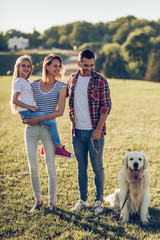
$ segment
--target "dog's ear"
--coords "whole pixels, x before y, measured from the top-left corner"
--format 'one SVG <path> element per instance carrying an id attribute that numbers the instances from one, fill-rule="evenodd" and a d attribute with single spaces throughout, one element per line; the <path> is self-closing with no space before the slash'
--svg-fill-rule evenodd
<path id="1" fill-rule="evenodd" d="M 148 160 L 145 154 L 143 154 L 144 160 L 144 164 L 143 168 L 146 169 L 147 169 L 148 164 Z"/>
<path id="2" fill-rule="evenodd" d="M 128 153 L 127 153 L 122 160 L 122 164 L 127 168 L 128 168 Z"/>

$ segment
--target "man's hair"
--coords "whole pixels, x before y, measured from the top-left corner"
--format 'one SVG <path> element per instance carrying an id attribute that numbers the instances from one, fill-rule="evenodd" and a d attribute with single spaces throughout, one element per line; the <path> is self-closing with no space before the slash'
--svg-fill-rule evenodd
<path id="1" fill-rule="evenodd" d="M 80 51 L 78 57 L 78 61 L 82 61 L 83 58 L 91 59 L 94 58 L 95 60 L 95 56 L 93 52 L 89 49 L 84 49 Z"/>

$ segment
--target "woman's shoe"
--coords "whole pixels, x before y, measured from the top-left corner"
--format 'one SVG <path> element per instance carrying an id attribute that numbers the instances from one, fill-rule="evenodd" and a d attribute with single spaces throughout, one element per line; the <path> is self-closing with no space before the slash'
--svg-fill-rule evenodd
<path id="1" fill-rule="evenodd" d="M 36 210 L 40 210 L 43 206 L 43 202 L 42 204 L 38 204 L 36 203 L 32 209 L 30 210 L 30 214 L 31 213 Z"/>
<path id="2" fill-rule="evenodd" d="M 55 206 L 52 206 L 50 205 L 48 210 L 51 212 L 54 212 L 55 210 Z"/>

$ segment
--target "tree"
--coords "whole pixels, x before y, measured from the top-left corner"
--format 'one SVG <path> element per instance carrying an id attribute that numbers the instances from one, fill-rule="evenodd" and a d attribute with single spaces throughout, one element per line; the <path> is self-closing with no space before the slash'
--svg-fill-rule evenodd
<path id="1" fill-rule="evenodd" d="M 40 38 L 43 42 L 45 48 L 59 47 L 59 43 L 58 45 L 60 34 L 59 36 L 58 28 L 60 27 L 51 27 L 51 28 L 45 31 L 43 35 L 40 36 Z"/>
<path id="2" fill-rule="evenodd" d="M 98 55 L 97 56 L 95 63 L 95 67 L 96 71 L 101 72 L 103 67 L 104 62 L 106 61 L 106 57 L 104 53 L 102 53 Z"/>
<path id="3" fill-rule="evenodd" d="M 141 33 L 133 35 L 134 36 L 130 38 L 125 45 L 125 49 L 128 53 L 129 57 L 129 61 L 138 62 L 138 68 L 141 73 L 142 79 L 145 75 L 146 67 L 147 67 L 148 57 L 149 54 L 151 49 L 150 37 L 144 33 L 142 31 Z"/>
<path id="4" fill-rule="evenodd" d="M 0 33 L 0 51 L 7 51 L 8 49 L 7 40 L 3 33 Z"/>
<path id="5" fill-rule="evenodd" d="M 89 42 L 93 41 L 93 32 L 94 28 L 93 24 L 83 21 L 84 22 L 78 22 L 74 24 L 72 32 L 70 35 L 70 41 L 73 47 L 73 45 L 75 45 L 79 47 L 81 45 L 85 42 Z"/>
<path id="6" fill-rule="evenodd" d="M 126 63 L 123 58 L 120 54 L 118 50 L 111 52 L 106 56 L 106 59 L 103 65 L 103 71 L 106 76 L 110 78 L 115 78 L 124 79 L 129 78 L 125 65 L 126 65 Z"/>
<path id="7" fill-rule="evenodd" d="M 66 35 L 61 35 L 58 44 L 59 42 L 59 46 L 62 48 L 67 49 L 71 48 L 70 42 L 68 36 Z"/>
<path id="8" fill-rule="evenodd" d="M 149 81 L 153 81 L 160 82 L 160 49 L 159 51 L 155 51 L 151 52 L 149 59 L 146 73 L 145 78 L 145 79 Z"/>
<path id="9" fill-rule="evenodd" d="M 121 78 L 119 79 L 129 78 L 126 68 L 126 65 L 127 63 L 123 58 L 121 54 L 121 48 L 119 44 L 117 43 L 112 43 L 108 44 L 105 44 L 101 49 L 97 55 L 96 64 L 95 62 L 96 70 L 101 72 L 108 77 L 113 78 Z"/>
<path id="10" fill-rule="evenodd" d="M 7 31 L 5 35 L 5 36 L 7 39 L 8 40 L 10 38 L 16 37 L 15 36 L 19 38 L 20 37 L 28 38 L 27 37 L 28 34 L 18 31 L 14 29 L 11 29 Z"/>
<path id="11" fill-rule="evenodd" d="M 41 44 L 41 40 L 39 39 L 40 33 L 38 32 L 34 29 L 34 31 L 31 35 L 30 33 L 28 37 L 29 39 L 30 48 L 36 48 L 40 46 Z"/>

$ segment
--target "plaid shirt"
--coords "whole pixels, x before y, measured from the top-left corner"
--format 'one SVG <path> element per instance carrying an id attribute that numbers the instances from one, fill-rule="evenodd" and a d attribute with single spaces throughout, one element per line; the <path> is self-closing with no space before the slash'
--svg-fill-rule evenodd
<path id="1" fill-rule="evenodd" d="M 91 78 L 88 85 L 88 91 L 87 89 L 88 97 L 89 112 L 90 114 L 91 122 L 93 130 L 96 128 L 100 118 L 100 115 L 104 115 L 106 114 L 108 115 L 111 109 L 111 104 L 110 91 L 107 80 L 103 76 L 98 73 L 94 71 L 93 71 L 91 75 Z M 74 105 L 74 92 L 75 86 L 77 82 L 80 71 L 76 73 L 72 74 L 69 78 L 67 82 L 68 90 L 67 94 L 69 97 L 69 113 L 72 124 L 72 135 L 76 134 L 75 133 L 75 126 Z M 102 137 L 107 134 L 106 133 L 106 123 L 104 123 L 104 125 L 102 129 L 101 136 Z"/>

